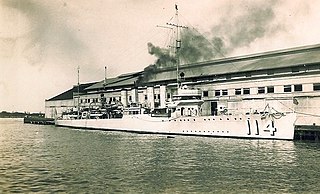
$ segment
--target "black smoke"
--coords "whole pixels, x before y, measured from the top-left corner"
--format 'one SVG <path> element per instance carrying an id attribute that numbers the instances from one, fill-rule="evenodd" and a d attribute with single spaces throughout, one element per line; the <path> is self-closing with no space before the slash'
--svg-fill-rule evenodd
<path id="1" fill-rule="evenodd" d="M 279 1 L 272 0 L 260 1 L 244 1 L 235 5 L 228 5 L 227 10 L 225 15 L 221 17 L 219 24 L 211 27 L 211 31 L 205 36 L 201 34 L 197 31 L 191 28 L 185 29 L 181 32 L 181 48 L 178 53 L 179 58 L 182 64 L 187 64 L 210 60 L 217 58 L 223 58 L 229 56 L 234 51 L 240 48 L 246 47 L 250 47 L 250 44 L 264 37 L 271 37 L 276 33 L 282 30 L 285 30 L 283 26 L 275 22 L 275 9 L 279 3 Z M 159 48 L 149 43 L 148 44 L 149 49 L 151 47 L 160 52 L 148 52 L 158 57 L 154 64 L 159 68 L 173 65 L 171 58 L 167 56 L 168 49 Z"/>
<path id="2" fill-rule="evenodd" d="M 149 54 L 156 56 L 157 58 L 155 62 L 155 65 L 159 67 L 164 67 L 169 66 L 176 63 L 176 58 L 175 60 L 174 56 L 170 55 L 170 50 L 165 48 L 161 48 L 153 45 L 153 44 L 149 42 L 147 45 L 148 45 L 148 50 Z"/>
<path id="3" fill-rule="evenodd" d="M 206 38 L 195 30 L 190 30 L 190 29 L 182 32 L 181 37 L 181 48 L 178 53 L 181 63 L 187 64 L 188 63 L 194 63 L 196 62 L 209 60 L 217 57 L 221 56 L 222 53 L 224 53 L 224 43 L 222 39 L 218 37 L 215 37 L 210 40 Z"/>

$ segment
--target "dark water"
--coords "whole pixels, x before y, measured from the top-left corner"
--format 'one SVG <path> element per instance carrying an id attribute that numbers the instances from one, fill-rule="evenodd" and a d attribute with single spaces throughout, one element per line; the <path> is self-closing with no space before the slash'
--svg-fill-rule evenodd
<path id="1" fill-rule="evenodd" d="M 31 192 L 48 193 L 185 193 L 320 193 L 320 144 L 312 142 L 232 139 L 195 137 L 183 137 L 169 138 L 157 135 L 147 135 L 113 132 L 77 130 L 50 126 L 44 126 L 23 124 L 21 120 L 0 119 L 0 193 L 27 193 Z"/>

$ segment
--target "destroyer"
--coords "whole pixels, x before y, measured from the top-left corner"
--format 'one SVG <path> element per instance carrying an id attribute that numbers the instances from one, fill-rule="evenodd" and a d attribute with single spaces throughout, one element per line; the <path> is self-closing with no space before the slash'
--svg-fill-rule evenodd
<path id="1" fill-rule="evenodd" d="M 279 139 L 292 140 L 294 135 L 294 123 L 296 119 L 296 114 L 292 112 L 279 112 L 268 105 L 262 110 L 248 113 L 229 113 L 226 107 L 219 107 L 216 115 L 212 116 L 202 115 L 202 111 L 201 106 L 203 102 L 201 98 L 201 91 L 194 88 L 189 88 L 181 83 L 177 76 L 177 92 L 170 100 L 166 102 L 166 107 L 159 109 L 151 109 L 143 107 L 141 104 L 131 104 L 125 108 L 120 102 L 107 103 L 102 93 L 99 108 L 88 108 L 80 110 L 79 105 L 77 111 L 69 111 L 62 114 L 62 117 L 56 119 L 55 124 L 60 126 L 89 129 L 111 130 L 141 133 L 149 133 L 173 135 L 195 135 L 221 137 L 253 138 L 272 139 Z M 177 38 L 176 43 L 176 51 L 180 48 L 181 41 Z M 179 72 L 179 59 L 177 59 L 177 75 Z M 178 29 L 183 26 L 169 23 Z"/>

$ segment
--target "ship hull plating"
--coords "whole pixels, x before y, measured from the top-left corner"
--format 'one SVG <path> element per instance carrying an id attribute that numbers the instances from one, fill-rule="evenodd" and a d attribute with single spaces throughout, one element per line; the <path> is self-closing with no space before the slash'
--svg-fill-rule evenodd
<path id="1" fill-rule="evenodd" d="M 147 115 L 126 115 L 122 118 L 112 119 L 84 119 L 62 120 L 56 120 L 56 125 L 60 126 L 76 128 L 102 130 L 108 130 L 141 133 L 169 134 L 174 135 L 194 135 L 220 137 L 248 138 L 263 139 L 275 139 L 292 140 L 294 135 L 294 126 L 293 124 L 296 118 L 295 114 L 291 113 L 284 116 L 279 119 L 276 119 L 271 117 L 263 118 L 259 115 L 255 115 L 227 116 L 228 115 L 214 116 L 188 117 L 182 117 L 174 119 L 170 118 L 154 117 Z"/>

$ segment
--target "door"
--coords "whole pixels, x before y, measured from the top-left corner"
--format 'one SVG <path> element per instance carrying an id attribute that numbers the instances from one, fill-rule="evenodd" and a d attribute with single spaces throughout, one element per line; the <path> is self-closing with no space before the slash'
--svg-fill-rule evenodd
<path id="1" fill-rule="evenodd" d="M 217 102 L 213 101 L 211 103 L 211 115 L 217 115 Z"/>

